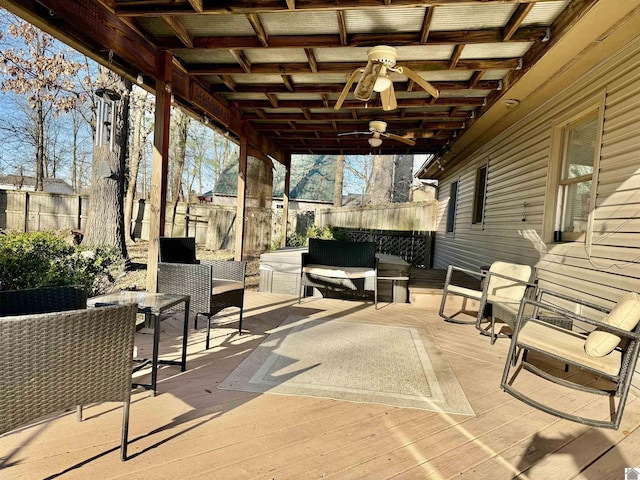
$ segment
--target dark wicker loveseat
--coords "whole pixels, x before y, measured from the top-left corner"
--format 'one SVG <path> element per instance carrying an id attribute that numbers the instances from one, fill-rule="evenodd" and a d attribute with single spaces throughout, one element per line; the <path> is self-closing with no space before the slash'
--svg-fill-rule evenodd
<path id="1" fill-rule="evenodd" d="M 377 308 L 377 271 L 376 244 L 372 242 L 356 242 L 318 239 L 310 238 L 309 243 L 309 251 L 302 253 L 301 276 L 301 285 L 298 302 L 308 286 L 329 290 L 339 289 L 353 291 L 374 291 L 374 302 Z"/>

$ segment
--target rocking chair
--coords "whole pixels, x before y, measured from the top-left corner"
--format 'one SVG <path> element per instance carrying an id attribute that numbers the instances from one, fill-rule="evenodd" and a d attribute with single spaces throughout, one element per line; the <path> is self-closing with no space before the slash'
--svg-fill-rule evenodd
<path id="1" fill-rule="evenodd" d="M 595 427 L 618 429 L 629 391 L 640 347 L 640 295 L 632 291 L 620 298 L 614 308 L 610 309 L 555 292 L 540 289 L 536 300 L 524 298 L 520 306 L 500 387 L 516 398 L 533 407 L 557 417 Z M 586 417 L 560 410 L 539 401 L 517 389 L 514 385 L 517 378 L 524 369 L 544 379 L 566 387 L 589 393 L 609 396 L 611 405 L 610 420 Z M 554 375 L 560 369 L 547 369 L 540 366 L 540 360 L 555 361 L 580 369 L 597 377 L 598 381 L 588 385 L 584 381 L 577 381 L 567 378 L 562 374 Z M 570 305 L 581 305 L 594 312 L 607 315 L 598 321 L 565 309 Z M 564 328 L 559 320 L 573 321 L 573 329 Z M 576 332 L 580 325 L 594 329 L 589 332 Z M 534 352 L 534 362 L 528 358 L 530 352 Z M 516 367 L 520 352 L 522 352 L 520 364 Z M 615 396 L 619 399 L 616 409 Z"/>

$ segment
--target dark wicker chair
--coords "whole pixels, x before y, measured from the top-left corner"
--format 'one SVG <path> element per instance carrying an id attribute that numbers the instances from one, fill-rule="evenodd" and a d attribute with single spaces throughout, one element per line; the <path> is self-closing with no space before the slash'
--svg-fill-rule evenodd
<path id="1" fill-rule="evenodd" d="M 190 311 L 196 315 L 194 325 L 197 329 L 197 318 L 199 314 L 207 317 L 206 349 L 209 349 L 209 341 L 212 316 L 228 307 L 235 307 L 240 308 L 238 332 L 242 333 L 243 308 L 246 265 L 244 261 L 204 260 L 198 264 L 158 263 L 158 292 L 175 294 L 190 295 Z"/>
<path id="2" fill-rule="evenodd" d="M 193 237 L 159 237 L 159 248 L 160 262 L 167 263 L 185 263 L 189 264 L 200 263 L 196 258 L 196 239 Z"/>
<path id="3" fill-rule="evenodd" d="M 116 401 L 124 403 L 121 443 L 121 460 L 127 459 L 129 409 L 132 380 L 132 365 L 137 305 L 116 306 L 0 318 L 0 413 L 0 435 L 45 415 L 64 410 L 75 405 L 85 405 L 99 402 Z"/>
<path id="4" fill-rule="evenodd" d="M 516 398 L 533 407 L 558 417 L 590 426 L 618 429 L 626 402 L 640 349 L 640 295 L 632 292 L 623 296 L 612 310 L 608 308 L 565 295 L 540 289 L 536 299 L 524 298 L 519 309 L 500 387 Z M 517 377 L 524 371 L 528 371 L 544 379 L 569 388 L 598 395 L 610 396 L 610 420 L 582 416 L 547 405 L 535 397 L 537 389 L 527 382 L 526 394 L 518 388 Z M 550 368 L 554 361 L 592 374 L 598 380 L 591 383 L 580 377 L 567 378 L 559 368 Z M 592 312 L 589 317 L 573 313 L 578 305 L 582 312 Z M 573 331 L 566 328 L 566 322 L 573 322 Z M 597 315 L 603 317 L 598 320 L 591 318 Z M 521 360 L 518 366 L 518 356 L 522 352 Z M 616 409 L 615 402 L 616 396 L 619 400 Z M 550 317 L 554 318 L 555 322 L 549 322 Z"/>
<path id="5" fill-rule="evenodd" d="M 42 287 L 29 289 L 5 291 L 0 291 L 0 316 L 17 315 L 24 315 L 82 309 L 87 307 L 87 293 L 81 286 L 53 286 L 51 287 Z"/>

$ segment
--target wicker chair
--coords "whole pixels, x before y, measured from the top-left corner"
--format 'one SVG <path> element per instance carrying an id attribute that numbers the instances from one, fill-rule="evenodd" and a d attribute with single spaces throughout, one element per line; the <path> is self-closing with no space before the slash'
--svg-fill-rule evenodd
<path id="1" fill-rule="evenodd" d="M 159 237 L 159 248 L 160 262 L 167 263 L 185 263 L 189 264 L 200 263 L 196 258 L 196 239 L 193 237 Z"/>
<path id="2" fill-rule="evenodd" d="M 474 271 L 449 265 L 442 296 L 439 314 L 447 322 L 463 324 L 475 324 L 477 329 L 481 329 L 481 324 L 487 313 L 487 305 L 494 303 L 514 304 L 518 305 L 529 287 L 536 287 L 530 282 L 532 275 L 532 268 L 529 266 L 496 261 L 491 266 L 488 271 Z M 476 300 L 479 304 L 477 316 L 475 321 L 460 320 L 454 317 L 458 315 L 447 316 L 444 312 L 447 299 L 449 295 L 455 295 L 463 298 L 465 303 L 467 299 Z M 453 272 L 460 272 L 475 276 L 480 276 L 482 280 L 482 290 L 476 290 L 454 284 Z"/>
<path id="3" fill-rule="evenodd" d="M 610 309 L 562 294 L 540 289 L 537 299 L 523 299 L 516 321 L 510 347 L 501 382 L 501 388 L 516 398 L 535 408 L 561 418 L 595 427 L 618 429 L 629 391 L 640 347 L 640 295 L 632 292 L 625 295 Z M 526 394 L 517 388 L 516 379 L 524 371 L 529 371 L 542 378 L 566 387 L 598 395 L 610 396 L 610 420 L 582 416 L 555 408 L 534 398 L 536 388 L 527 382 L 527 390 L 534 393 Z M 597 378 L 597 382 L 574 381 L 564 376 L 559 368 L 548 368 L 554 361 L 588 372 Z M 549 316 L 573 322 L 573 331 L 548 321 Z M 591 317 L 575 314 L 576 306 L 583 312 L 592 312 Z M 597 320 L 592 318 L 596 314 L 606 317 Z M 535 352 L 533 362 L 528 352 Z M 617 409 L 615 405 L 615 397 L 619 397 Z M 517 361 L 521 351 L 520 366 Z M 584 326 L 583 331 L 578 331 L 580 326 Z"/>
<path id="4" fill-rule="evenodd" d="M 240 308 L 238 332 L 242 334 L 243 307 L 246 265 L 245 261 L 204 260 L 199 264 L 158 263 L 158 292 L 175 294 L 190 295 L 190 311 L 195 314 L 194 328 L 197 328 L 197 318 L 199 314 L 207 317 L 206 349 L 209 349 L 211 322 L 211 317 L 229 306 Z"/>
<path id="5" fill-rule="evenodd" d="M 0 291 L 0 316 L 15 315 L 24 315 L 72 310 L 86 308 L 87 304 L 87 293 L 81 286 L 54 286 L 52 287 L 41 287 L 29 289 L 5 291 Z"/>
<path id="6" fill-rule="evenodd" d="M 42 416 L 74 406 L 109 401 L 120 401 L 124 402 L 121 444 L 121 460 L 127 460 L 128 427 L 130 398 L 132 379 L 132 363 L 137 305 L 127 305 L 0 318 L 0 419 L 0 434 L 10 431 Z"/>

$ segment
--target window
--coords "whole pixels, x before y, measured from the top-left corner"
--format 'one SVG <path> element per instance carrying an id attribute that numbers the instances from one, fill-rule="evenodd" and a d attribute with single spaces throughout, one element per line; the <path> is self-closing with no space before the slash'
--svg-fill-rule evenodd
<path id="1" fill-rule="evenodd" d="M 589 215 L 594 184 L 593 179 L 597 151 L 598 129 L 599 122 L 595 111 L 593 114 L 569 124 L 563 130 L 563 145 L 562 162 L 558 184 L 558 192 L 556 212 L 556 231 L 560 231 L 562 240 L 577 240 L 587 229 Z"/>
<path id="2" fill-rule="evenodd" d="M 484 165 L 477 170 L 476 175 L 472 222 L 474 224 L 482 224 L 484 217 L 485 195 L 486 191 L 487 171 L 487 165 Z"/>
<path id="3" fill-rule="evenodd" d="M 457 197 L 458 185 L 458 181 L 453 181 L 450 186 L 450 194 L 447 215 L 446 233 L 454 233 Z"/>

